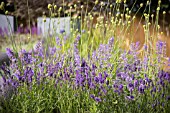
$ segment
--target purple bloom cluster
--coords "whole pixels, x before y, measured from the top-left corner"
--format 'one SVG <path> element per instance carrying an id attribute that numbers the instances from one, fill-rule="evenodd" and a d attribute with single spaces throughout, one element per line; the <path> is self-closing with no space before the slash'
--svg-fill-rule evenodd
<path id="1" fill-rule="evenodd" d="M 9 58 L 13 58 L 14 57 L 14 53 L 10 48 L 6 48 L 6 54 L 7 54 Z"/>
<path id="2" fill-rule="evenodd" d="M 32 35 L 37 35 L 38 34 L 38 30 L 37 26 L 33 25 L 32 25 L 30 29 L 29 26 L 24 27 L 23 25 L 20 25 L 17 30 L 17 33 L 20 34 L 27 34 L 31 32 Z M 39 32 L 39 34 L 40 34 L 40 33 Z"/>
<path id="3" fill-rule="evenodd" d="M 60 29 L 60 33 L 62 34 L 66 32 L 65 31 L 64 29 Z"/>
<path id="4" fill-rule="evenodd" d="M 46 58 L 44 54 L 44 50 L 42 46 L 42 43 L 38 43 L 32 53 L 24 50 L 20 51 L 18 59 L 15 57 L 13 51 L 7 48 L 7 53 L 12 62 L 9 68 L 4 66 L 1 68 L 3 76 L 3 80 L 7 83 L 12 84 L 15 88 L 22 87 L 23 83 L 25 83 L 30 86 L 33 85 L 46 84 L 50 81 L 55 80 L 54 84 L 53 84 L 55 88 L 60 88 L 67 83 L 69 89 L 70 88 L 74 91 L 88 92 L 89 100 L 98 103 L 106 102 L 110 103 L 110 99 L 119 97 L 127 101 L 134 101 L 144 96 L 152 98 L 148 100 L 155 106 L 153 107 L 158 106 L 158 102 L 161 104 L 166 104 L 166 102 L 170 100 L 169 96 L 170 74 L 167 72 L 161 70 L 161 68 L 158 72 L 151 73 L 154 75 L 150 77 L 148 73 L 143 73 L 147 70 L 141 68 L 147 65 L 145 62 L 137 58 L 134 51 L 129 53 L 125 52 L 120 53 L 120 58 L 116 59 L 118 64 L 112 65 L 115 53 L 113 50 L 114 38 L 111 38 L 107 44 L 100 45 L 99 47 L 88 60 L 84 58 L 81 58 L 78 47 L 79 45 L 80 36 L 77 36 L 74 43 L 74 52 L 72 55 L 69 50 L 62 54 L 56 47 L 49 47 L 49 57 Z M 158 99 L 155 105 L 154 97 Z M 56 39 L 57 46 L 59 44 L 58 39 Z M 76 97 L 80 95 L 76 93 Z M 13 75 L 11 76 L 5 76 L 7 75 Z"/>

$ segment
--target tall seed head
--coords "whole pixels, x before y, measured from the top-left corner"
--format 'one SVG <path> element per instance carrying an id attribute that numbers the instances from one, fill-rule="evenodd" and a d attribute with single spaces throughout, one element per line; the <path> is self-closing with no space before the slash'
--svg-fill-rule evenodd
<path id="1" fill-rule="evenodd" d="M 157 11 L 161 10 L 160 9 L 160 7 L 157 7 Z"/>
<path id="2" fill-rule="evenodd" d="M 9 14 L 8 13 L 8 11 L 5 11 L 5 15 Z"/>
<path id="3" fill-rule="evenodd" d="M 77 8 L 77 6 L 78 5 L 74 4 L 74 8 Z"/>
<path id="4" fill-rule="evenodd" d="M 142 4 L 141 2 L 140 7 L 143 7 L 143 3 Z"/>
<path id="5" fill-rule="evenodd" d="M 153 19 L 154 15 L 154 14 L 152 14 L 151 16 Z"/>
<path id="6" fill-rule="evenodd" d="M 48 4 L 48 9 L 51 9 L 52 7 L 52 5 L 50 4 Z"/>
<path id="7" fill-rule="evenodd" d="M 160 29 L 160 25 L 157 25 L 157 28 Z"/>
<path id="8" fill-rule="evenodd" d="M 159 0 L 158 2 L 159 6 L 161 4 L 161 0 Z"/>
<path id="9" fill-rule="evenodd" d="M 98 4 L 98 0 L 96 0 L 95 3 L 95 5 Z"/>
<path id="10" fill-rule="evenodd" d="M 105 5 L 104 4 L 104 2 L 101 2 L 101 6 Z"/>
<path id="11" fill-rule="evenodd" d="M 62 7 L 60 7 L 58 11 L 61 12 L 62 11 Z"/>
<path id="12" fill-rule="evenodd" d="M 127 13 L 129 10 L 129 8 L 126 8 Z"/>
<path id="13" fill-rule="evenodd" d="M 5 6 L 4 2 L 1 2 L 0 9 L 3 10 L 4 8 L 4 4 Z"/>
<path id="14" fill-rule="evenodd" d="M 57 8 L 57 6 L 55 4 L 54 7 L 55 11 Z"/>
<path id="15" fill-rule="evenodd" d="M 166 13 L 166 11 L 163 11 L 164 16 Z"/>

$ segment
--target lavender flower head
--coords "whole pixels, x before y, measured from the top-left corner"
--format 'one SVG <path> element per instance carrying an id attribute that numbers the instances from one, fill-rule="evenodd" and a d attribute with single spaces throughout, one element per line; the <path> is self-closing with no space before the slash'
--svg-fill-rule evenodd
<path id="1" fill-rule="evenodd" d="M 102 101 L 99 97 L 95 97 L 95 101 L 97 102 L 101 102 Z"/>
<path id="2" fill-rule="evenodd" d="M 65 31 L 64 29 L 60 29 L 60 33 L 62 34 L 66 32 Z"/>
<path id="3" fill-rule="evenodd" d="M 55 48 L 57 47 L 49 47 L 50 55 L 54 55 L 55 54 L 57 49 Z"/>
<path id="4" fill-rule="evenodd" d="M 10 48 L 6 48 L 6 53 L 10 59 L 11 58 L 14 57 L 14 53 L 13 52 Z"/>
<path id="5" fill-rule="evenodd" d="M 111 46 L 113 46 L 114 41 L 114 37 L 111 37 L 109 40 L 108 44 Z"/>
<path id="6" fill-rule="evenodd" d="M 125 97 L 129 100 L 134 100 L 134 96 L 132 95 Z"/>

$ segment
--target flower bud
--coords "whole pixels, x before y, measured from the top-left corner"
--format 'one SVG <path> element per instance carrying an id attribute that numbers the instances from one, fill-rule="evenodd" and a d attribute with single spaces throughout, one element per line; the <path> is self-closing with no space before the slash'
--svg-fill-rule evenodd
<path id="1" fill-rule="evenodd" d="M 55 4 L 54 7 L 55 11 L 57 8 L 57 6 Z"/>
<path id="2" fill-rule="evenodd" d="M 5 9 L 4 8 L 4 4 L 5 6 L 4 2 L 1 2 L 0 7 L 1 10 Z"/>
<path id="3" fill-rule="evenodd" d="M 44 24 L 46 22 L 46 18 L 44 18 L 43 20 Z"/>
<path id="4" fill-rule="evenodd" d="M 74 8 L 78 7 L 76 6 L 78 5 L 74 4 Z"/>
<path id="5" fill-rule="evenodd" d="M 160 25 L 157 25 L 158 29 L 160 29 Z"/>
<path id="6" fill-rule="evenodd" d="M 151 16 L 153 19 L 154 15 L 154 14 L 152 14 Z"/>
<path id="7" fill-rule="evenodd" d="M 143 7 L 143 3 L 142 4 L 141 2 L 140 7 Z"/>
<path id="8" fill-rule="evenodd" d="M 59 10 L 60 13 L 62 11 L 62 7 L 60 7 Z"/>
<path id="9" fill-rule="evenodd" d="M 104 4 L 104 2 L 101 2 L 101 6 L 105 5 Z"/>
<path id="10" fill-rule="evenodd" d="M 159 4 L 161 4 L 161 0 L 159 0 L 158 3 Z"/>
<path id="11" fill-rule="evenodd" d="M 9 14 L 8 13 L 8 11 L 5 11 L 5 15 Z"/>
<path id="12" fill-rule="evenodd" d="M 4 7 L 5 3 L 3 2 L 1 2 L 1 6 Z"/>
<path id="13" fill-rule="evenodd" d="M 96 0 L 95 3 L 96 4 L 98 4 L 98 0 Z"/>
<path id="14" fill-rule="evenodd" d="M 163 11 L 164 16 L 166 13 L 166 11 Z"/>
<path id="15" fill-rule="evenodd" d="M 48 4 L 48 9 L 51 9 L 52 7 L 52 5 L 50 4 Z"/>

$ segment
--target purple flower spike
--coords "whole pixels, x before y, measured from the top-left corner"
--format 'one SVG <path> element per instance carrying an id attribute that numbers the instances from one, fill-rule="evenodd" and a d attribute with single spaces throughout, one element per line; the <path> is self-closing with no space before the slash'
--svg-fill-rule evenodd
<path id="1" fill-rule="evenodd" d="M 6 79 L 5 76 L 2 76 L 2 79 L 4 83 L 6 83 Z"/>
<path id="2" fill-rule="evenodd" d="M 121 78 L 121 74 L 123 73 L 119 73 L 115 76 L 117 76 L 117 78 Z"/>
<path id="3" fill-rule="evenodd" d="M 95 89 L 96 88 L 95 84 L 91 82 L 90 85 L 90 89 Z"/>
<path id="4" fill-rule="evenodd" d="M 114 42 L 114 37 L 111 37 L 109 40 L 109 45 L 112 46 Z"/>
<path id="5" fill-rule="evenodd" d="M 130 96 L 125 97 L 129 100 L 134 100 L 134 96 L 130 95 Z"/>
<path id="6" fill-rule="evenodd" d="M 153 90 L 153 92 L 156 92 L 156 87 L 154 87 Z"/>
<path id="7" fill-rule="evenodd" d="M 95 64 L 92 64 L 92 70 L 95 70 L 97 68 Z"/>
<path id="8" fill-rule="evenodd" d="M 36 32 L 38 31 L 36 26 L 34 25 L 33 27 L 32 25 L 31 32 L 33 35 L 38 33 Z"/>
<path id="9" fill-rule="evenodd" d="M 103 74 L 99 73 L 98 77 L 101 84 L 104 83 L 104 78 L 103 80 L 102 75 Z"/>
<path id="10" fill-rule="evenodd" d="M 126 78 L 126 82 L 130 83 L 131 81 L 132 83 L 132 78 L 128 76 Z"/>
<path id="11" fill-rule="evenodd" d="M 104 73 L 104 78 L 105 80 L 108 76 L 108 75 L 105 71 Z"/>
<path id="12" fill-rule="evenodd" d="M 118 88 L 118 85 L 116 83 L 112 86 L 116 89 Z"/>
<path id="13" fill-rule="evenodd" d="M 96 97 L 92 94 L 90 94 L 90 97 L 93 99 Z"/>
<path id="14" fill-rule="evenodd" d="M 162 80 L 159 81 L 160 85 L 162 85 L 164 88 L 165 84 L 163 80 Z"/>
<path id="15" fill-rule="evenodd" d="M 161 97 L 164 98 L 165 94 L 163 93 Z"/>
<path id="16" fill-rule="evenodd" d="M 133 88 L 135 86 L 131 83 L 129 83 L 128 86 L 129 88 Z"/>
<path id="17" fill-rule="evenodd" d="M 168 102 L 170 100 L 170 96 L 167 96 L 166 99 Z"/>
<path id="18" fill-rule="evenodd" d="M 123 85 L 121 83 L 119 86 L 119 91 L 122 91 L 123 89 Z"/>
<path id="19" fill-rule="evenodd" d="M 83 33 L 85 33 L 87 31 L 83 29 L 82 32 Z"/>
<path id="20" fill-rule="evenodd" d="M 11 58 L 14 57 L 14 54 L 10 48 L 6 48 L 6 53 L 10 59 Z"/>
<path id="21" fill-rule="evenodd" d="M 53 55 L 56 53 L 56 47 L 50 47 L 49 50 L 50 50 L 50 54 Z"/>
<path id="22" fill-rule="evenodd" d="M 60 31 L 61 34 L 65 33 L 65 31 L 66 30 L 62 29 Z"/>
<path id="23" fill-rule="evenodd" d="M 59 47 L 59 44 L 61 46 L 60 42 L 60 38 L 58 37 L 56 37 L 56 43 Z"/>
<path id="24" fill-rule="evenodd" d="M 135 78 L 134 74 L 132 74 L 132 80 L 136 79 Z"/>
<path id="25" fill-rule="evenodd" d="M 22 80 L 22 76 L 21 78 L 20 73 L 18 69 L 14 74 L 14 75 L 19 81 Z"/>
<path id="26" fill-rule="evenodd" d="M 134 89 L 134 85 L 131 83 L 129 83 L 127 87 L 130 92 L 132 92 Z"/>
<path id="27" fill-rule="evenodd" d="M 170 74 L 168 73 L 166 73 L 165 78 L 166 80 L 170 80 Z"/>
<path id="28" fill-rule="evenodd" d="M 141 84 L 138 89 L 139 93 L 143 94 L 144 92 L 144 85 Z"/>
<path id="29" fill-rule="evenodd" d="M 97 102 L 101 102 L 102 101 L 99 97 L 95 97 L 95 101 Z"/>
<path id="30" fill-rule="evenodd" d="M 86 68 L 88 66 L 85 60 L 82 60 L 81 68 L 82 66 L 82 68 Z"/>
<path id="31" fill-rule="evenodd" d="M 97 84 L 99 82 L 99 78 L 98 77 L 94 77 L 94 80 Z"/>
<path id="32" fill-rule="evenodd" d="M 109 80 L 107 80 L 106 83 L 106 85 L 109 85 Z"/>

